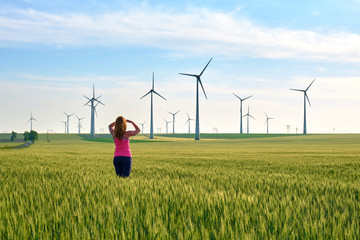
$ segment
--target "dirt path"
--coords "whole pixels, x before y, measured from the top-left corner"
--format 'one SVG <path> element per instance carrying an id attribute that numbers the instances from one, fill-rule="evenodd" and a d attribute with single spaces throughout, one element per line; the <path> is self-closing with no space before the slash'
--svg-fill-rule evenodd
<path id="1" fill-rule="evenodd" d="M 25 144 L 13 147 L 13 149 L 16 149 L 26 147 L 34 143 L 32 142 L 34 141 L 30 141 L 26 143 Z"/>

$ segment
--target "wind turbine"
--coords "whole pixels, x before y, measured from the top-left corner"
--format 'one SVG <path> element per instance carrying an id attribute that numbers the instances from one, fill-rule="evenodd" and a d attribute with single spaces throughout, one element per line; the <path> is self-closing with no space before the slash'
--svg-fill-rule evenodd
<path id="1" fill-rule="evenodd" d="M 168 121 L 164 119 L 164 120 L 166 123 L 166 133 L 168 133 L 168 124 L 172 122 L 173 121 Z"/>
<path id="2" fill-rule="evenodd" d="M 195 77 L 197 81 L 196 88 L 196 123 L 195 136 L 195 140 L 200 140 L 200 136 L 199 121 L 199 82 L 200 84 L 202 89 L 206 99 L 207 99 L 207 97 L 203 86 L 201 80 L 201 75 L 202 75 L 209 64 L 211 62 L 212 58 L 211 58 L 207 64 L 199 75 L 194 74 L 180 73 L 178 74 Z"/>
<path id="3" fill-rule="evenodd" d="M 253 118 L 255 121 L 255 118 L 254 117 L 250 115 L 249 111 L 249 107 L 248 105 L 248 110 L 247 114 L 246 114 L 242 117 L 245 117 L 246 115 L 247 119 L 247 134 L 249 134 L 249 117 Z"/>
<path id="4" fill-rule="evenodd" d="M 60 121 L 65 124 L 65 135 L 66 133 L 67 126 L 66 128 L 67 125 L 67 122 L 65 121 Z"/>
<path id="5" fill-rule="evenodd" d="M 31 118 L 27 121 L 30 122 L 31 126 L 30 132 L 31 130 L 32 132 L 32 122 L 33 120 L 37 121 L 37 119 L 33 118 L 32 113 L 31 111 Z"/>
<path id="6" fill-rule="evenodd" d="M 194 120 L 193 118 L 192 120 L 187 112 L 188 119 L 185 124 L 188 123 L 188 132 L 190 135 L 190 122 Z"/>
<path id="7" fill-rule="evenodd" d="M 78 129 L 78 133 L 80 134 L 80 129 L 84 127 L 81 126 L 81 120 L 85 118 L 83 117 L 84 118 L 79 118 L 76 114 L 75 116 L 77 117 L 78 121 L 78 127 L 77 125 Z"/>
<path id="8" fill-rule="evenodd" d="M 90 133 L 92 138 L 96 137 L 95 136 L 95 113 L 97 116 L 96 109 L 96 108 L 98 104 L 103 104 L 101 105 L 105 106 L 102 102 L 98 100 L 102 95 L 98 96 L 100 97 L 95 97 L 95 92 L 94 83 L 93 85 L 93 95 L 91 99 L 83 95 L 87 100 L 88 98 L 88 102 L 84 104 L 84 106 L 86 105 L 91 107 L 91 128 Z M 96 102 L 96 105 L 93 104 Z M 91 103 L 90 105 L 88 104 Z"/>
<path id="9" fill-rule="evenodd" d="M 142 130 L 141 133 L 143 134 L 144 125 L 146 122 L 146 121 L 143 123 L 138 123 L 142 126 Z"/>
<path id="10" fill-rule="evenodd" d="M 303 134 L 307 134 L 306 123 L 306 99 L 308 102 L 310 107 L 311 105 L 309 99 L 307 95 L 307 92 L 308 90 L 315 80 L 315 78 L 305 90 L 295 89 L 291 89 L 289 90 L 299 91 L 304 93 L 304 121 Z"/>
<path id="11" fill-rule="evenodd" d="M 267 124 L 267 135 L 269 132 L 269 120 L 271 119 L 275 119 L 273 118 L 267 117 L 269 116 L 265 113 L 267 119 L 266 120 L 265 124 Z"/>
<path id="12" fill-rule="evenodd" d="M 176 113 L 172 113 L 168 111 L 168 113 L 172 114 L 173 116 L 173 122 L 172 120 L 173 124 L 173 133 L 175 133 L 175 115 L 180 111 L 179 109 Z"/>
<path id="13" fill-rule="evenodd" d="M 240 134 L 243 134 L 242 119 L 242 102 L 249 98 L 253 96 L 253 95 L 247 97 L 243 99 L 239 97 L 239 96 L 234 93 L 233 93 L 240 101 Z"/>
<path id="14" fill-rule="evenodd" d="M 69 115 L 64 112 L 63 112 L 67 117 L 67 133 L 69 133 L 69 118 L 74 114 L 71 114 Z"/>
<path id="15" fill-rule="evenodd" d="M 152 89 L 142 97 L 141 96 L 140 100 L 149 94 L 151 95 L 151 109 L 150 126 L 150 139 L 153 139 L 153 93 L 154 93 L 165 100 L 167 100 L 158 93 L 154 90 L 154 73 L 153 71 L 152 80 Z"/>

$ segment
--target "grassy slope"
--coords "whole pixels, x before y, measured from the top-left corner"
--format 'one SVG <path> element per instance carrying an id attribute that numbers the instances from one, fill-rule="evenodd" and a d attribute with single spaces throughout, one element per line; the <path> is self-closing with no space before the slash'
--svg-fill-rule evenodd
<path id="1" fill-rule="evenodd" d="M 130 179 L 120 179 L 116 177 L 112 164 L 113 144 L 81 141 L 81 137 L 74 135 L 67 136 L 60 134 L 51 137 L 51 142 L 46 142 L 46 136 L 40 135 L 40 141 L 29 148 L 18 150 L 6 150 L 0 151 L 0 204 L 0 235 L 10 238 L 54 238 L 59 236 L 63 238 L 112 238 L 116 236 L 139 239 L 159 237 L 202 238 L 285 238 L 289 236 L 297 236 L 301 238 L 352 238 L 359 236 L 360 218 L 360 135 L 327 135 L 287 136 L 268 138 L 256 138 L 205 140 L 197 142 L 187 139 L 156 137 L 169 141 L 156 143 L 140 142 L 131 145 L 133 156 L 133 165 Z M 137 140 L 146 140 L 141 135 Z"/>

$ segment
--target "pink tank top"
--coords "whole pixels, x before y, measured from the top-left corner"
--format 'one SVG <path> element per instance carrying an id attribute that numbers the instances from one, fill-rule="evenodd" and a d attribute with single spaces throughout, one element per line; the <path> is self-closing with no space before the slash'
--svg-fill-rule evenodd
<path id="1" fill-rule="evenodd" d="M 117 156 L 124 156 L 129 157 L 133 156 L 131 154 L 129 143 L 129 139 L 126 139 L 122 138 L 121 141 L 119 139 L 115 138 L 114 141 L 116 148 L 115 147 L 114 157 Z"/>

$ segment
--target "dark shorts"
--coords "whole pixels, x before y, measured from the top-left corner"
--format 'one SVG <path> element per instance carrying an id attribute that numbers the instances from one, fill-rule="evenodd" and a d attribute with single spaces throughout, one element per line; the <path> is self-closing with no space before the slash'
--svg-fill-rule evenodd
<path id="1" fill-rule="evenodd" d="M 113 162 L 116 172 L 117 175 L 123 177 L 128 177 L 130 174 L 132 162 L 132 158 L 131 157 L 119 156 L 115 156 L 113 160 Z"/>

